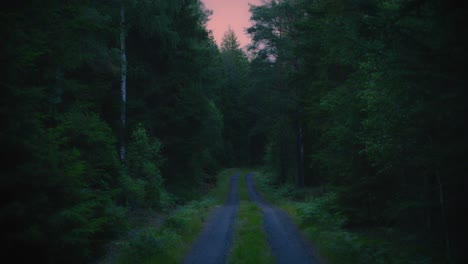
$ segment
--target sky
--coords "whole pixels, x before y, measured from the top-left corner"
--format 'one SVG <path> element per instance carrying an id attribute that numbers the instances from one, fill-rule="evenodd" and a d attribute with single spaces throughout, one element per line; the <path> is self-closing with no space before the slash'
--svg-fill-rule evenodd
<path id="1" fill-rule="evenodd" d="M 261 0 L 202 0 L 205 4 L 206 8 L 212 10 L 213 14 L 210 18 L 210 20 L 207 25 L 208 29 L 213 31 L 214 38 L 219 46 L 221 42 L 224 34 L 227 30 L 229 26 L 234 30 L 240 43 L 241 48 L 243 48 L 252 41 L 245 32 L 245 29 L 251 25 L 250 20 L 249 4 L 259 5 Z"/>

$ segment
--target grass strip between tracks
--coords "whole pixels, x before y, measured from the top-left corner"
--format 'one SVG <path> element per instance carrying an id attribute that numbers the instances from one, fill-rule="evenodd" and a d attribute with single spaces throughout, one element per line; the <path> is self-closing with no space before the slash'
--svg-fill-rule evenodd
<path id="1" fill-rule="evenodd" d="M 271 252 L 263 226 L 263 215 L 260 208 L 250 201 L 246 185 L 245 176 L 250 172 L 247 170 L 242 170 L 238 183 L 239 196 L 240 202 L 235 227 L 235 236 L 231 251 L 229 258 L 229 263 L 240 263 L 251 264 L 274 263 L 274 259 Z"/>

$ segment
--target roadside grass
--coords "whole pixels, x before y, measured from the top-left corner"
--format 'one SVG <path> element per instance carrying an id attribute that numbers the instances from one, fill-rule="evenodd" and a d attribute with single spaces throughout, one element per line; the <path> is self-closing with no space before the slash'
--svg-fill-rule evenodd
<path id="1" fill-rule="evenodd" d="M 181 263 L 186 253 L 202 228 L 210 212 L 213 207 L 222 205 L 226 199 L 229 186 L 230 176 L 237 170 L 233 169 L 228 169 L 219 173 L 217 185 L 202 199 L 198 201 L 193 201 L 176 209 L 173 213 L 166 217 L 162 225 L 158 228 L 150 227 L 146 227 L 133 233 L 127 241 L 122 242 L 122 249 L 116 263 L 126 264 L 135 263 L 149 264 L 153 263 L 164 264 Z"/>
<path id="2" fill-rule="evenodd" d="M 427 252 L 416 243 L 407 239 L 408 236 L 388 228 L 373 229 L 366 233 L 344 229 L 346 219 L 336 208 L 336 196 L 332 193 L 324 193 L 311 190 L 297 191 L 290 186 L 274 187 L 267 173 L 257 169 L 254 179 L 257 189 L 265 199 L 286 211 L 293 219 L 307 239 L 311 242 L 320 260 L 325 263 L 334 264 L 366 264 L 370 263 L 383 264 L 390 263 L 394 264 L 413 263 L 426 264 L 439 262 L 428 256 Z"/>
<path id="3" fill-rule="evenodd" d="M 266 263 L 275 263 L 268 244 L 266 234 L 263 227 L 263 215 L 260 208 L 250 201 L 246 184 L 245 176 L 250 170 L 242 170 L 238 183 L 238 189 L 240 202 L 237 216 L 235 224 L 235 231 L 234 240 L 229 257 L 228 262 L 231 263 L 259 264 Z"/>

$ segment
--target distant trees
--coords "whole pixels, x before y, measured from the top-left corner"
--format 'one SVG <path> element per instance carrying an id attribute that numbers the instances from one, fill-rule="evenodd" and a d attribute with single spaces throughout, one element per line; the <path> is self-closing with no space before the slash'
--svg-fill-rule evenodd
<path id="1" fill-rule="evenodd" d="M 225 146 L 225 153 L 226 163 L 230 165 L 236 165 L 247 164 L 249 159 L 249 153 L 248 149 L 249 145 L 248 127 L 249 123 L 247 114 L 245 107 L 244 96 L 249 86 L 248 74 L 249 68 L 248 61 L 244 52 L 241 48 L 233 29 L 229 28 L 225 33 L 220 46 L 220 56 L 222 63 L 223 80 L 220 91 L 220 99 L 219 104 L 224 120 L 224 129 L 223 134 Z"/>

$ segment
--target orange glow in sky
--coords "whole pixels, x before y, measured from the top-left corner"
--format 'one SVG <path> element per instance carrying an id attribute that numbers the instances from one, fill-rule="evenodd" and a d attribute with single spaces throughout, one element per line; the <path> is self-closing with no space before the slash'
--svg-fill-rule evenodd
<path id="1" fill-rule="evenodd" d="M 213 11 L 213 14 L 210 18 L 210 20 L 207 25 L 208 30 L 212 30 L 215 39 L 218 45 L 221 43 L 224 34 L 227 30 L 229 26 L 234 30 L 243 49 L 251 40 L 245 32 L 245 29 L 251 25 L 250 20 L 249 4 L 259 5 L 261 0 L 202 0 L 207 8 Z"/>

